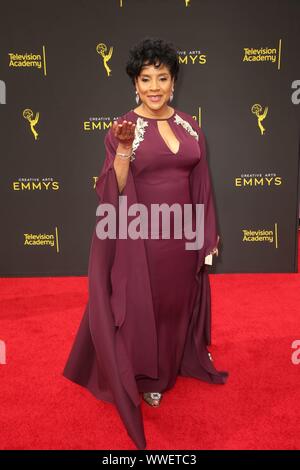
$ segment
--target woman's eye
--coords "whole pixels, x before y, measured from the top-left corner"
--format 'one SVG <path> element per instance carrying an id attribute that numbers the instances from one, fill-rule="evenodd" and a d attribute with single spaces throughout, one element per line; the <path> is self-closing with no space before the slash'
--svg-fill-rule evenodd
<path id="1" fill-rule="evenodd" d="M 164 80 L 162 81 L 168 80 L 166 78 L 162 77 L 161 80 Z M 144 82 L 148 81 L 148 79 L 142 79 L 143 83 Z"/>

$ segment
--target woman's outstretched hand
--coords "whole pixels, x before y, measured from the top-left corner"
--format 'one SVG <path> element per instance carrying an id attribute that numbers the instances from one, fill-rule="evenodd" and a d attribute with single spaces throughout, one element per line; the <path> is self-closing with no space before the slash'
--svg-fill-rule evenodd
<path id="1" fill-rule="evenodd" d="M 123 148 L 128 148 L 132 147 L 133 142 L 135 135 L 135 124 L 130 121 L 123 120 L 122 124 L 118 124 L 115 120 L 113 123 L 112 130 L 114 134 L 114 135 L 118 140 L 120 145 L 121 144 Z"/>

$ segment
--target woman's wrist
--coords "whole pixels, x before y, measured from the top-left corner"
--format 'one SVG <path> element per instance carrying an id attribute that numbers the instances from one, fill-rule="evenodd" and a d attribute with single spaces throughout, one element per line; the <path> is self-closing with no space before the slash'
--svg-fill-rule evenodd
<path id="1" fill-rule="evenodd" d="M 119 153 L 119 151 L 122 152 L 124 151 L 125 152 L 127 151 L 128 153 L 131 149 L 132 151 L 132 144 L 128 145 L 119 143 L 117 150 Z"/>
<path id="2" fill-rule="evenodd" d="M 116 153 L 116 158 L 120 161 L 122 161 L 131 160 L 132 150 L 132 145 L 128 145 L 122 144 L 120 143 L 117 148 Z"/>

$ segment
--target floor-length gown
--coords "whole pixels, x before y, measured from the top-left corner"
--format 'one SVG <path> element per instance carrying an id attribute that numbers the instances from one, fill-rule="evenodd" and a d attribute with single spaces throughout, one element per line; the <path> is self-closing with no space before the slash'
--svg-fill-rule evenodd
<path id="1" fill-rule="evenodd" d="M 113 163 L 118 143 L 110 128 L 105 137 L 106 158 L 96 185 L 100 204 L 111 203 L 120 215 L 119 196 L 127 196 L 126 206 L 138 203 L 148 210 L 148 238 L 135 240 L 118 237 L 114 240 L 100 239 L 94 231 L 89 262 L 89 300 L 64 371 L 64 376 L 87 388 L 98 398 L 115 404 L 129 435 L 140 450 L 146 447 L 141 410 L 141 392 L 164 392 L 173 387 L 178 375 L 195 377 L 214 384 L 226 383 L 228 372 L 216 371 L 207 348 L 211 341 L 210 300 L 210 286 L 205 258 L 218 244 L 215 211 L 203 132 L 194 119 L 186 113 L 174 109 L 172 116 L 167 119 L 146 118 L 131 110 L 117 119 L 120 124 L 123 120 L 132 121 L 136 124 L 132 159 L 125 188 L 119 193 Z M 174 238 L 174 218 L 171 210 L 170 238 L 162 238 L 166 228 L 160 223 L 155 225 L 151 218 L 151 205 L 164 203 L 169 207 L 176 203 L 183 210 L 185 204 L 204 204 L 204 243 L 200 250 L 186 250 L 187 239 L 184 233 L 182 238 Z M 176 154 L 172 151 L 159 129 L 158 121 L 167 121 L 180 144 Z M 193 229 L 195 229 L 195 211 L 193 211 Z"/>

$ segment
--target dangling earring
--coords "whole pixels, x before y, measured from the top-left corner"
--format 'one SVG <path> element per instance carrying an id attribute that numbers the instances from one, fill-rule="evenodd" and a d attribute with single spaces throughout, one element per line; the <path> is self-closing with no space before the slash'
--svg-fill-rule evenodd
<path id="1" fill-rule="evenodd" d="M 139 102 L 139 95 L 136 89 L 136 97 L 135 97 L 137 105 Z"/>
<path id="2" fill-rule="evenodd" d="M 173 99 L 174 95 L 173 96 L 174 89 L 173 89 L 169 99 L 170 101 L 170 103 Z"/>

